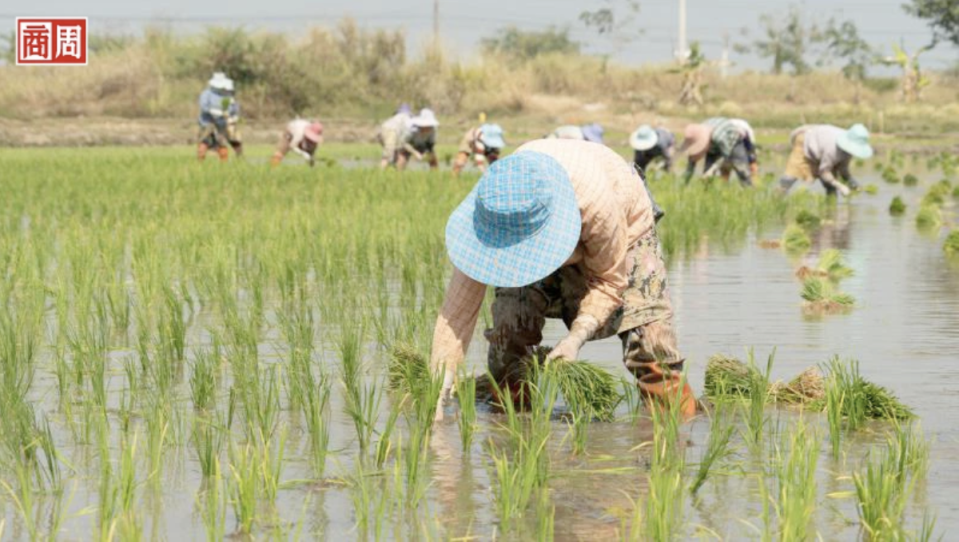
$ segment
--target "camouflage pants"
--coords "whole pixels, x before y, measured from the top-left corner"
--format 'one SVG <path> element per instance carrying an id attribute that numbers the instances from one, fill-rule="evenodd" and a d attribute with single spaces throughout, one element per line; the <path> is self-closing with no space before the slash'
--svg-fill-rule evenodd
<path id="1" fill-rule="evenodd" d="M 618 335 L 623 342 L 623 360 L 626 367 L 640 381 L 659 378 L 664 370 L 681 372 L 683 363 L 676 344 L 666 273 L 658 237 L 652 233 L 638 240 L 630 249 L 626 257 L 631 269 L 623 304 L 597 332 L 592 340 Z M 510 366 L 529 354 L 532 349 L 541 343 L 546 318 L 561 318 L 568 328 L 579 312 L 580 304 L 587 290 L 587 276 L 581 266 L 574 265 L 561 268 L 545 279 L 528 286 L 516 288 L 496 288 L 492 307 L 493 327 L 485 332 L 490 343 L 488 362 L 491 375 L 499 381 L 509 373 Z"/>
<path id="2" fill-rule="evenodd" d="M 211 148 L 227 147 L 230 143 L 230 139 L 227 126 L 218 126 L 214 123 L 208 124 L 201 124 L 198 130 L 198 142 L 206 145 Z"/>

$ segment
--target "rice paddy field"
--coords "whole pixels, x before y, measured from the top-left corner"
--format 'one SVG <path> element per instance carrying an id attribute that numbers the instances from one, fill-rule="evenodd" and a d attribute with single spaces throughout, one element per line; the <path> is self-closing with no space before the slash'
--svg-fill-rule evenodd
<path id="1" fill-rule="evenodd" d="M 753 191 L 718 182 L 684 185 L 673 176 L 653 174 L 650 185 L 667 216 L 659 223 L 688 378 L 708 408 L 687 424 L 674 411 L 644 409 L 622 365 L 618 339 L 589 343 L 580 355 L 613 375 L 616 408 L 602 416 L 562 393 L 561 377 L 549 367 L 534 375 L 528 405 L 478 403 L 474 375 L 485 372 L 487 303 L 454 399 L 443 420 L 433 421 L 439 382 L 396 360 L 426 356 L 450 270 L 443 239 L 446 218 L 478 178 L 420 171 L 380 172 L 370 168 L 366 152 L 340 145 L 312 170 L 293 160 L 271 171 L 253 147 L 247 162 L 196 163 L 189 148 L 0 150 L 0 537 L 5 540 L 185 540 L 258 539 L 461 540 L 807 540 L 931 540 L 959 529 L 954 487 L 959 480 L 959 431 L 950 414 L 959 406 L 959 274 L 954 158 L 884 155 L 854 168 L 866 188 L 849 201 L 827 203 L 818 188 L 779 195 L 771 174 Z M 746 369 L 706 382 L 708 360 Z M 812 366 L 814 377 L 797 400 L 790 381 Z M 546 345 L 565 336 L 561 322 L 547 324 Z"/>

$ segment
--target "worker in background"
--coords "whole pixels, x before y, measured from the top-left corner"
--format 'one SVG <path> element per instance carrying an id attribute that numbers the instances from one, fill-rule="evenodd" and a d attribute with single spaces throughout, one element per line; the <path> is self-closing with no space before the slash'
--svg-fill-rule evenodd
<path id="1" fill-rule="evenodd" d="M 791 135 L 792 150 L 787 160 L 785 171 L 780 180 L 781 189 L 786 192 L 799 180 L 810 182 L 818 180 L 822 183 L 828 195 L 834 196 L 838 193 L 847 196 L 854 190 L 858 188 L 858 184 L 849 171 L 852 158 L 867 159 L 873 155 L 868 128 L 861 124 L 855 124 L 847 130 L 833 125 L 804 125 L 793 131 Z"/>
<path id="2" fill-rule="evenodd" d="M 280 139 L 277 149 L 271 158 L 271 163 L 274 167 L 280 164 L 287 153 L 291 150 L 303 157 L 312 168 L 315 164 L 314 156 L 318 147 L 323 142 L 323 125 L 316 120 L 296 119 L 288 123 Z"/>

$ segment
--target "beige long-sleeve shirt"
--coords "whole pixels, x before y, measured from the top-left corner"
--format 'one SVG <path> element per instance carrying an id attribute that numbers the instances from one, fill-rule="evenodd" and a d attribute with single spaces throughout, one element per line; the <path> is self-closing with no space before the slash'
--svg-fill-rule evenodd
<path id="1" fill-rule="evenodd" d="M 568 174 L 580 209 L 582 223 L 579 243 L 565 265 L 582 265 L 588 278 L 588 290 L 580 305 L 580 315 L 590 315 L 603 325 L 622 302 L 622 294 L 628 284 L 627 250 L 635 242 L 652 231 L 654 220 L 649 197 L 635 171 L 622 157 L 603 145 L 581 141 L 557 139 L 545 139 L 526 143 L 515 152 L 534 151 L 548 155 L 558 161 Z M 466 355 L 487 287 L 454 269 L 434 331 L 431 361 L 434 367 L 445 365 L 448 371 L 456 368 Z"/>

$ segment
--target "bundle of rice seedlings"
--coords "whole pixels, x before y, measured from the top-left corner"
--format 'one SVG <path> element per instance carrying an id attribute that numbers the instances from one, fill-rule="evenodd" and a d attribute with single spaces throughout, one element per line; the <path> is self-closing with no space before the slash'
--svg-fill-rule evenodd
<path id="1" fill-rule="evenodd" d="M 837 358 L 833 358 L 826 366 L 827 376 L 826 381 L 828 386 L 836 386 L 838 390 L 838 395 L 842 397 L 841 412 L 844 417 L 872 419 L 899 420 L 911 419 L 914 415 L 910 409 L 899 401 L 897 397 L 887 389 L 863 378 L 859 371 L 858 363 L 854 360 L 850 362 L 841 361 Z M 853 427 L 858 427 L 859 422 L 849 424 Z"/>
<path id="2" fill-rule="evenodd" d="M 497 387 L 487 375 L 476 376 L 476 398 L 493 403 L 499 402 L 497 390 L 509 391 L 516 406 L 528 405 L 529 385 L 535 384 L 538 378 L 554 378 L 570 410 L 584 414 L 592 418 L 609 421 L 623 397 L 619 390 L 619 379 L 595 364 L 580 360 L 556 360 L 544 364 L 550 348 L 540 347 L 518 363 L 512 365 Z M 409 345 L 399 344 L 391 347 L 388 374 L 391 387 L 402 392 L 412 392 L 425 382 L 429 382 L 429 368 L 426 358 Z"/>
<path id="3" fill-rule="evenodd" d="M 825 395 L 825 388 L 824 377 L 817 367 L 809 367 L 792 380 L 787 383 L 778 382 L 773 384 L 770 393 L 777 401 L 788 404 L 803 405 L 810 404 L 823 399 Z"/>
<path id="4" fill-rule="evenodd" d="M 735 358 L 719 354 L 715 354 L 709 358 L 706 367 L 704 389 L 706 395 L 711 398 L 732 397 L 746 398 L 750 391 L 752 382 L 757 381 L 752 377 L 758 369 L 750 366 Z"/>
<path id="5" fill-rule="evenodd" d="M 906 210 L 906 205 L 903 200 L 899 196 L 895 196 L 891 202 L 889 208 L 889 213 L 896 216 L 904 214 Z"/>
<path id="6" fill-rule="evenodd" d="M 783 247 L 788 251 L 793 252 L 802 252 L 808 249 L 811 245 L 811 240 L 805 230 L 801 227 L 795 224 L 790 224 L 786 229 L 783 235 L 782 242 Z"/>
<path id="7" fill-rule="evenodd" d="M 546 347 L 538 347 L 531 354 L 513 367 L 505 379 L 508 384 L 527 382 L 534 382 L 540 378 L 554 378 L 562 395 L 571 411 L 604 421 L 612 420 L 615 409 L 624 398 L 619 390 L 619 380 L 601 367 L 583 360 L 568 360 L 560 359 L 544 363 L 550 350 Z"/>
<path id="8" fill-rule="evenodd" d="M 952 190 L 952 194 L 951 192 L 953 198 L 959 199 L 959 186 L 957 186 Z"/>
<path id="9" fill-rule="evenodd" d="M 718 354 L 712 356 L 707 363 L 704 390 L 706 395 L 713 399 L 728 398 L 747 399 L 751 394 L 753 385 L 767 381 L 757 367 L 745 363 L 733 357 Z M 809 405 L 821 400 L 824 396 L 824 379 L 820 371 L 815 367 L 810 367 L 788 382 L 770 382 L 766 391 L 768 401 L 772 402 L 796 405 Z"/>
<path id="10" fill-rule="evenodd" d="M 426 357 L 419 352 L 412 345 L 404 343 L 394 344 L 390 349 L 387 369 L 390 388 L 405 393 L 413 393 L 417 388 L 430 380 L 429 364 Z"/>
<path id="11" fill-rule="evenodd" d="M 959 229 L 953 230 L 946 236 L 943 247 L 943 251 L 948 255 L 959 255 Z"/>
<path id="12" fill-rule="evenodd" d="M 920 228 L 934 228 L 940 226 L 942 223 L 942 217 L 940 209 L 936 206 L 930 205 L 926 205 L 920 209 L 916 216 L 916 226 Z"/>
<path id="13" fill-rule="evenodd" d="M 894 168 L 888 167 L 882 171 L 881 176 L 884 181 L 891 184 L 895 184 L 900 182 L 900 178 L 897 171 Z"/>
<path id="14" fill-rule="evenodd" d="M 820 277 L 809 277 L 804 281 L 802 290 L 800 295 L 804 300 L 804 309 L 820 312 L 840 312 L 848 309 L 855 303 L 855 299 L 850 295 L 842 292 L 835 289 L 830 282 Z"/>
<path id="15" fill-rule="evenodd" d="M 918 184 L 919 180 L 917 176 L 911 173 L 907 173 L 902 179 L 904 186 L 915 186 Z"/>
<path id="16" fill-rule="evenodd" d="M 930 191 L 926 193 L 920 201 L 920 206 L 938 206 L 942 205 L 945 201 L 945 196 L 938 191 L 934 190 L 930 190 Z"/>
<path id="17" fill-rule="evenodd" d="M 878 194 L 879 190 L 878 186 L 874 184 L 870 183 L 871 184 L 866 185 L 863 190 L 866 194 L 873 195 L 874 195 Z"/>
<path id="18" fill-rule="evenodd" d="M 758 247 L 765 249 L 778 249 L 782 247 L 782 241 L 777 239 L 763 239 L 758 242 Z"/>
<path id="19" fill-rule="evenodd" d="M 821 225 L 822 220 L 819 216 L 804 209 L 796 215 L 795 221 L 799 226 L 806 230 L 813 230 L 817 228 Z"/>
<path id="20" fill-rule="evenodd" d="M 853 275 L 854 271 L 850 268 L 844 265 L 841 252 L 836 249 L 828 249 L 823 251 L 818 262 L 815 267 L 801 266 L 796 273 L 797 277 L 803 280 L 812 277 L 824 277 L 836 281 Z"/>

